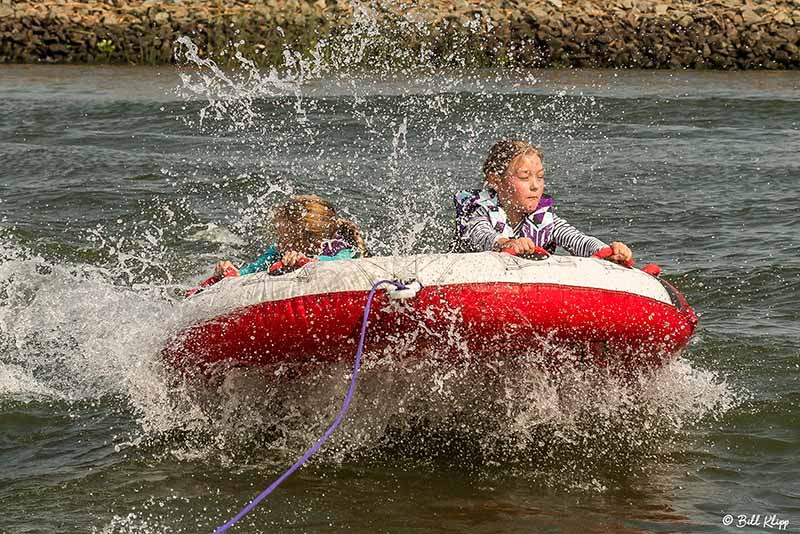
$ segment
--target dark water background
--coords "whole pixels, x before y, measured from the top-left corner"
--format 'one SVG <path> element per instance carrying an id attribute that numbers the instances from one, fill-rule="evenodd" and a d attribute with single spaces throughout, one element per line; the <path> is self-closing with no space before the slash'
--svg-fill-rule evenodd
<path id="1" fill-rule="evenodd" d="M 369 247 L 379 254 L 445 251 L 451 233 L 450 195 L 460 188 L 480 185 L 479 167 L 492 141 L 514 131 L 545 148 L 546 184 L 564 218 L 595 236 L 629 242 L 640 264 L 656 261 L 700 314 L 700 326 L 688 351 L 674 364 L 629 384 L 602 373 L 575 369 L 553 379 L 524 363 L 492 370 L 469 362 L 449 365 L 432 360 L 409 366 L 391 358 L 368 357 L 354 406 L 329 446 L 250 515 L 235 532 L 763 532 L 768 514 L 786 522 L 785 531 L 800 531 L 800 240 L 800 74 L 607 71 L 423 72 L 301 75 L 241 73 L 224 77 L 206 66 L 197 69 L 1 66 L 0 73 L 0 532 L 209 532 L 239 510 L 312 444 L 337 412 L 347 385 L 347 367 L 326 369 L 295 384 L 260 375 L 232 375 L 214 391 L 196 391 L 176 383 L 157 355 L 168 335 L 187 322 L 176 294 L 207 276 L 216 258 L 250 259 L 264 247 L 262 220 L 289 194 L 316 193 L 328 197 L 365 230 Z M 759 526 L 736 527 L 739 514 L 760 515 Z M 724 515 L 734 515 L 734 526 L 723 526 Z"/>

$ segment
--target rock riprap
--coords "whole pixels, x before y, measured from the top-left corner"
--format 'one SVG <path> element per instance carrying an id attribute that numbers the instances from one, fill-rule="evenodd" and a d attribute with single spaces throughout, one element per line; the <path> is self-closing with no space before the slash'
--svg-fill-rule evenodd
<path id="1" fill-rule="evenodd" d="M 565 66 L 596 67 L 756 69 L 791 69 L 799 67 L 800 0 L 750 1 L 719 0 L 666 2 L 645 0 L 587 1 L 455 0 L 420 3 L 399 0 L 372 3 L 337 0 L 188 1 L 172 0 L 108 0 L 95 2 L 56 0 L 45 2 L 0 0 L 0 63 L 104 63 L 163 64 L 175 62 L 175 39 L 185 34 L 196 44 L 202 55 L 223 63 L 237 61 L 235 52 L 261 66 L 285 63 L 287 50 L 322 61 L 334 68 L 358 68 L 386 60 L 402 63 L 424 62 L 435 66 L 494 67 L 513 66 L 536 67 Z"/>

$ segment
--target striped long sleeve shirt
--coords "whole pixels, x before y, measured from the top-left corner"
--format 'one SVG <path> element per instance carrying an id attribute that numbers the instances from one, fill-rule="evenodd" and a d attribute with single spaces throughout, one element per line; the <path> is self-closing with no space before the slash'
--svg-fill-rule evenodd
<path id="1" fill-rule="evenodd" d="M 506 213 L 499 204 L 496 193 L 490 190 L 461 191 L 454 196 L 457 216 L 457 232 L 455 249 L 462 251 L 486 251 L 495 249 L 498 238 L 513 239 L 527 236 L 537 245 L 553 253 L 558 245 L 574 256 L 588 257 L 608 245 L 599 239 L 585 234 L 554 213 L 552 196 L 543 195 L 537 208 L 514 227 L 509 224 Z"/>

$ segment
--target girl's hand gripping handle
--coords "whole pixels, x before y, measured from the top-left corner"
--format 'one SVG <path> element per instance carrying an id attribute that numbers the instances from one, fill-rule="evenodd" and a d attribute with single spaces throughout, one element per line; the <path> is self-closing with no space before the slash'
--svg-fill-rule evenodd
<path id="1" fill-rule="evenodd" d="M 234 277 L 239 276 L 238 270 L 233 267 L 227 267 L 222 275 L 214 275 L 210 277 L 205 280 L 197 287 L 191 289 L 185 294 L 186 298 L 190 297 L 200 292 L 204 289 L 218 282 L 224 278 Z"/>

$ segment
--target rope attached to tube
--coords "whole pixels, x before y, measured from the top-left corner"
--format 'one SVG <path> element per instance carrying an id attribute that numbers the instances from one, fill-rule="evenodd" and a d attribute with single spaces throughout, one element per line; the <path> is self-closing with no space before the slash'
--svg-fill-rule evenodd
<path id="1" fill-rule="evenodd" d="M 363 317 L 359 342 L 356 355 L 352 377 L 349 389 L 343 404 L 337 417 L 332 425 L 302 457 L 283 474 L 231 519 L 216 529 L 213 534 L 220 534 L 226 531 L 254 508 L 296 470 L 300 467 L 316 452 L 335 430 L 341 422 L 353 396 L 362 355 L 365 338 L 368 316 L 375 293 L 381 285 L 391 284 L 398 290 L 408 289 L 405 285 L 399 282 L 388 280 L 380 280 L 374 283 L 368 295 Z"/>

